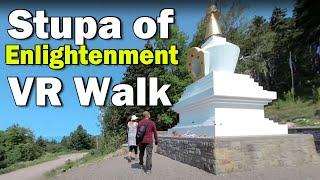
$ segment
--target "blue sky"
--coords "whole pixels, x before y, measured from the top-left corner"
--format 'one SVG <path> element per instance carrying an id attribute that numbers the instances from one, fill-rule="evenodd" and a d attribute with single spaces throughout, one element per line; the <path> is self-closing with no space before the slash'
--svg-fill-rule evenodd
<path id="1" fill-rule="evenodd" d="M 170 4 L 169 2 L 153 4 L 144 4 L 143 8 L 137 4 L 131 7 L 128 5 L 114 4 L 82 3 L 82 5 L 69 5 L 63 6 L 58 4 L 54 5 L 50 4 L 26 5 L 20 4 L 0 8 L 0 56 L 1 60 L 0 65 L 0 130 L 3 130 L 12 125 L 17 123 L 33 130 L 36 136 L 43 136 L 51 138 L 59 138 L 68 134 L 81 124 L 87 129 L 89 133 L 96 135 L 100 133 L 98 125 L 98 108 L 94 106 L 88 107 L 81 107 L 78 101 L 72 78 L 75 76 L 81 76 L 85 77 L 94 76 L 98 77 L 109 76 L 113 77 L 113 83 L 118 83 L 121 79 L 125 70 L 125 66 L 70 66 L 62 70 L 52 70 L 45 66 L 18 66 L 9 66 L 5 65 L 5 44 L 19 43 L 24 48 L 32 48 L 34 44 L 41 43 L 49 43 L 52 48 L 67 43 L 73 43 L 73 41 L 55 41 L 51 40 L 47 41 L 40 40 L 34 37 L 24 41 L 20 41 L 10 38 L 6 30 L 10 27 L 7 20 L 7 17 L 10 11 L 19 8 L 27 9 L 34 13 L 35 10 L 41 10 L 45 9 L 48 16 L 93 16 L 99 19 L 105 16 L 118 16 L 122 21 L 123 40 L 102 40 L 98 38 L 87 42 L 88 48 L 98 48 L 102 49 L 109 48 L 131 48 L 143 49 L 145 42 L 135 37 L 131 26 L 135 19 L 140 16 L 147 16 L 156 17 L 159 13 L 161 9 L 172 7 L 176 9 L 176 21 L 179 26 L 191 39 L 196 29 L 197 24 L 204 15 L 208 2 L 203 0 L 203 2 L 194 4 Z M 7 76 L 19 76 L 23 82 L 25 76 L 50 76 L 59 77 L 65 86 L 61 96 L 64 106 L 62 107 L 36 107 L 35 102 L 34 95 L 31 96 L 30 102 L 27 107 L 16 107 L 7 80 Z M 255 15 L 260 15 L 267 18 L 271 16 L 272 9 L 276 6 L 287 8 L 290 14 L 293 7 L 293 2 L 289 1 L 271 1 L 265 4 L 249 1 L 246 13 L 248 20 Z"/>

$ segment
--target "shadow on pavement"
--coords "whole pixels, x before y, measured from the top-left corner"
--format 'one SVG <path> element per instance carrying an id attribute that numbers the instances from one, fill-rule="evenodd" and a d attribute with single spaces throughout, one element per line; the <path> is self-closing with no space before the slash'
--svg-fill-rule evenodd
<path id="1" fill-rule="evenodd" d="M 139 163 L 133 163 L 132 165 L 131 163 L 131 168 L 136 169 L 141 169 L 141 167 Z"/>

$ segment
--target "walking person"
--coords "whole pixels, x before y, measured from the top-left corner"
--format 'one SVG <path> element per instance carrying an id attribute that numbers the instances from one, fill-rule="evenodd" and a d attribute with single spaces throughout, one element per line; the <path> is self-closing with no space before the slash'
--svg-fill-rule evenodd
<path id="1" fill-rule="evenodd" d="M 137 119 L 138 121 L 138 119 L 136 115 L 132 115 L 130 120 L 127 125 L 128 137 L 128 143 L 129 151 L 128 158 L 128 162 L 131 162 L 132 158 L 132 154 L 134 150 L 135 157 L 133 158 L 137 159 L 137 151 L 136 136 L 138 124 Z"/>
<path id="2" fill-rule="evenodd" d="M 139 144 L 139 163 L 142 168 L 143 166 L 144 154 L 146 150 L 146 167 L 145 169 L 146 173 L 151 173 L 152 164 L 152 160 L 153 140 L 153 136 L 155 140 L 155 145 L 158 145 L 158 141 L 156 125 L 151 119 L 150 121 L 150 114 L 148 111 L 144 111 L 146 112 L 143 112 L 143 118 L 138 124 L 138 131 L 141 131 L 141 129 L 144 129 L 144 135 L 142 140 Z"/>

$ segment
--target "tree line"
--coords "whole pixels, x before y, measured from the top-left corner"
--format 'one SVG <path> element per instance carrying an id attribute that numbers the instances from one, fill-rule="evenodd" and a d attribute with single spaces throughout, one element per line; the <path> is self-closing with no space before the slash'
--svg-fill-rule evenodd
<path id="1" fill-rule="evenodd" d="M 63 137 L 60 143 L 55 140 L 49 140 L 41 136 L 36 139 L 34 133 L 30 129 L 22 127 L 16 124 L 9 127 L 5 130 L 0 132 L 0 169 L 5 168 L 17 163 L 25 161 L 31 161 L 39 158 L 47 153 L 54 153 L 67 152 L 73 150 L 87 150 L 91 149 L 95 147 L 95 141 L 93 136 L 87 133 L 87 131 L 80 125 L 68 136 Z"/>

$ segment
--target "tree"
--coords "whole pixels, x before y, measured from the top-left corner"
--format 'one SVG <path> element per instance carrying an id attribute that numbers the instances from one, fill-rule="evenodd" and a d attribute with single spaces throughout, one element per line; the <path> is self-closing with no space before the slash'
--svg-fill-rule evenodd
<path id="1" fill-rule="evenodd" d="M 0 144 L 0 169 L 3 168 L 7 167 L 6 157 L 5 152 L 5 147 L 4 146 Z"/>
<path id="2" fill-rule="evenodd" d="M 5 145 L 17 145 L 22 143 L 25 144 L 33 141 L 34 137 L 34 136 L 31 130 L 26 128 L 23 128 L 17 124 L 8 128 L 5 133 L 6 139 L 5 143 L 7 144 Z"/>
<path id="3" fill-rule="evenodd" d="M 44 150 L 46 150 L 48 143 L 48 141 L 41 136 L 37 138 L 36 143 L 36 144 Z"/>
<path id="4" fill-rule="evenodd" d="M 31 130 L 26 128 L 24 128 L 16 124 L 8 128 L 3 132 L 0 133 L 0 166 L 3 168 L 18 162 L 23 161 L 28 161 L 33 160 L 38 158 L 43 154 L 44 150 L 39 146 L 35 143 L 34 136 Z"/>
<path id="5" fill-rule="evenodd" d="M 271 83 L 272 85 L 271 79 L 272 75 L 271 74 L 272 64 L 271 60 L 274 44 L 275 33 L 273 32 L 264 18 L 260 16 L 256 16 L 252 20 L 246 35 L 242 40 L 242 44 L 241 53 L 239 61 L 236 72 L 248 74 L 252 77 L 267 89 L 271 89 Z"/>
<path id="6" fill-rule="evenodd" d="M 69 149 L 71 144 L 70 140 L 70 136 L 63 136 L 63 137 L 60 143 L 62 146 L 68 149 Z"/>
<path id="7" fill-rule="evenodd" d="M 272 59 L 272 72 L 273 89 L 280 93 L 280 95 L 285 92 L 289 91 L 291 88 L 291 83 L 289 63 L 289 56 L 291 49 L 290 45 L 292 40 L 292 34 L 293 22 L 291 18 L 285 16 L 288 14 L 286 9 L 276 7 L 273 11 L 271 16 L 269 25 L 271 29 L 275 34 L 273 52 L 271 55 Z"/>
<path id="8" fill-rule="evenodd" d="M 173 104 L 179 100 L 179 99 L 186 86 L 191 83 L 191 79 L 187 72 L 186 64 L 187 36 L 182 32 L 181 32 L 177 26 L 170 26 L 169 37 L 168 39 L 160 39 L 158 35 L 155 39 L 154 43 L 155 49 L 169 49 L 170 45 L 176 45 L 179 52 L 177 57 L 179 60 L 179 65 L 142 65 L 131 65 L 127 67 L 124 77 L 121 83 L 130 84 L 135 90 L 137 77 L 158 77 L 159 82 L 159 86 L 170 83 L 172 88 L 168 89 L 167 94 Z M 160 104 L 157 106 L 139 106 L 121 107 L 117 107 L 110 105 L 106 107 L 107 109 L 101 111 L 105 112 L 104 118 L 101 123 L 103 132 L 107 136 L 105 137 L 123 133 L 126 128 L 126 123 L 130 115 L 134 112 L 141 113 L 146 110 L 150 112 L 153 120 L 156 122 L 159 130 L 166 130 L 176 124 L 178 119 L 177 114 L 172 111 L 170 107 L 165 107 Z M 149 41 L 145 46 L 146 49 L 153 50 L 153 47 Z M 147 102 L 148 100 L 148 93 L 147 95 Z"/>
<path id="9" fill-rule="evenodd" d="M 89 134 L 87 132 L 80 124 L 75 131 L 70 134 L 70 144 L 71 148 L 77 150 L 90 149 L 94 147 L 94 142 L 92 136 Z"/>
<path id="10" fill-rule="evenodd" d="M 180 98 L 185 89 L 186 86 L 192 83 L 192 79 L 187 70 L 187 49 L 188 51 L 187 40 L 188 38 L 186 34 L 181 31 L 178 26 L 170 26 L 170 35 L 168 39 L 162 39 L 157 36 L 154 44 L 157 49 L 169 49 L 170 45 L 175 44 L 179 50 L 178 58 L 179 60 L 179 65 L 176 66 L 174 65 L 165 66 L 162 72 L 160 71 L 153 71 L 153 76 L 158 77 L 160 84 L 171 84 L 171 88 L 167 92 L 168 96 L 170 97 L 173 104 L 177 102 Z M 165 107 L 161 105 L 159 106 L 153 107 L 153 113 L 156 117 L 156 121 L 159 129 L 162 130 L 166 130 L 172 127 L 178 123 L 178 117 L 176 113 L 172 111 L 170 107 Z"/>
<path id="11" fill-rule="evenodd" d="M 302 39 L 300 39 L 304 42 L 315 42 L 319 40 L 320 32 L 320 20 L 316 17 L 320 17 L 320 3 L 319 1 L 307 0 L 297 0 L 295 5 L 294 12 L 294 18 L 296 25 L 296 27 L 303 30 L 303 35 L 302 33 L 300 37 L 305 37 Z"/>
<path id="12" fill-rule="evenodd" d="M 320 21 L 318 17 L 320 16 L 320 1 L 304 0 L 296 0 L 295 7 L 293 12 L 294 16 L 293 19 L 295 26 L 295 30 L 296 32 L 292 42 L 293 50 L 293 56 L 296 61 L 295 64 L 296 72 L 296 77 L 300 91 L 300 94 L 309 94 L 320 86 L 320 80 L 319 76 L 320 72 L 320 56 L 317 50 L 320 46 Z"/>
<path id="13" fill-rule="evenodd" d="M 273 31 L 280 32 L 284 29 L 286 28 L 287 24 L 286 18 L 287 10 L 285 9 L 276 7 L 273 11 L 270 20 L 270 26 Z M 284 34 L 283 31 L 282 34 Z"/>

